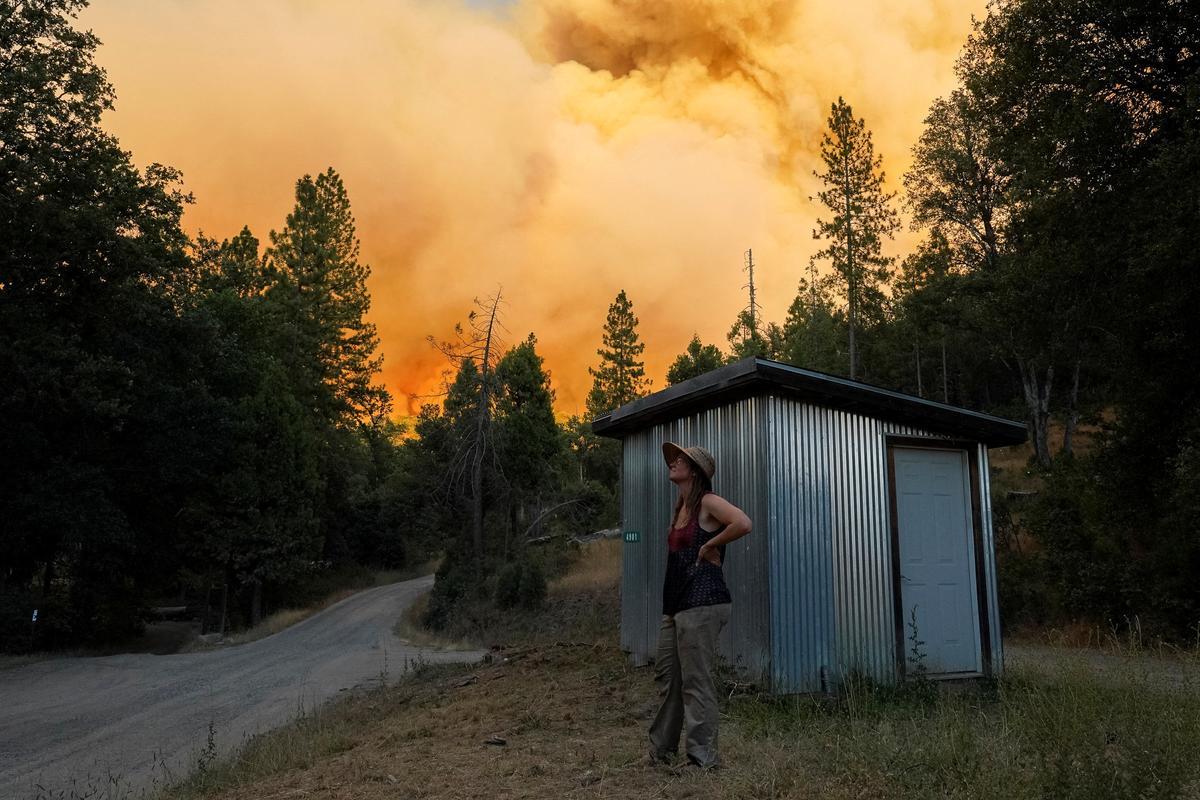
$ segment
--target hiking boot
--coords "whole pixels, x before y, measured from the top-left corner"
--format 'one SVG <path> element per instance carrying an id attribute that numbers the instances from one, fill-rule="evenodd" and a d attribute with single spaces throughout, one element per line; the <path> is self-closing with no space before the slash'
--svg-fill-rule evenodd
<path id="1" fill-rule="evenodd" d="M 686 761 L 686 767 L 693 768 L 707 772 L 722 769 L 720 762 L 715 760 L 707 764 L 702 764 L 695 756 L 688 754 Z"/>
<path id="2" fill-rule="evenodd" d="M 647 754 L 644 760 L 644 765 L 648 767 L 669 767 L 674 763 L 677 753 L 662 752 L 651 749 Z"/>

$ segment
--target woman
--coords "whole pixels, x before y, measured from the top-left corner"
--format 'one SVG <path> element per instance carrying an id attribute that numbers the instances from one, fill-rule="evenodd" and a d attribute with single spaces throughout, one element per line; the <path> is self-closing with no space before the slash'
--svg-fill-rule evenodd
<path id="1" fill-rule="evenodd" d="M 729 619 L 731 598 L 721 569 L 726 544 L 751 532 L 751 520 L 740 509 L 711 492 L 711 481 L 716 469 L 713 455 L 704 447 L 682 447 L 669 441 L 662 446 L 670 478 L 679 491 L 668 539 L 668 561 L 663 590 L 663 615 L 657 647 L 656 678 L 662 703 L 650 729 L 651 763 L 669 763 L 677 752 L 681 730 L 686 726 L 686 752 L 689 763 L 704 768 L 717 767 L 718 698 L 712 672 L 716 659 L 719 633 Z"/>

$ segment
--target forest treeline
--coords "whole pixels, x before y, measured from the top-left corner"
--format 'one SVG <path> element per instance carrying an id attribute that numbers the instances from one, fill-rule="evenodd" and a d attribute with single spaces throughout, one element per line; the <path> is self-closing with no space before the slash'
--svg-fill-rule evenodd
<path id="1" fill-rule="evenodd" d="M 225 240 L 187 236 L 180 223 L 188 198 L 178 173 L 158 164 L 140 170 L 99 122 L 114 93 L 95 61 L 96 38 L 73 27 L 80 1 L 0 2 L 0 486 L 0 650 L 107 642 L 137 634 L 153 605 L 202 599 L 221 625 L 249 625 L 270 609 L 311 599 L 372 569 L 409 566 L 442 556 L 427 622 L 440 627 L 475 603 L 537 605 L 568 535 L 616 524 L 619 444 L 593 436 L 586 421 L 657 388 L 645 370 L 633 299 L 622 290 L 607 309 L 584 416 L 555 421 L 552 387 L 532 333 L 508 342 L 502 289 L 467 309 L 453 339 L 432 341 L 449 359 L 447 394 L 401 425 L 378 378 L 381 360 L 348 192 L 333 169 L 297 180 L 293 212 L 262 240 L 246 229 Z M 821 146 L 816 253 L 782 322 L 764 321 L 753 294 L 722 347 L 693 338 L 664 377 L 672 384 L 745 356 L 764 356 L 1028 421 L 1034 451 L 1027 471 L 1039 491 L 1016 506 L 1002 490 L 995 496 L 1005 619 L 1042 622 L 1133 619 L 1175 640 L 1195 635 L 1200 617 L 1200 394 L 1194 352 L 1200 336 L 1195 242 L 1199 233 L 1200 18 L 1192 3 L 1001 0 L 976 25 L 957 62 L 958 85 L 931 106 L 900 193 L 890 193 L 866 123 L 843 97 L 833 103 Z M 923 237 L 917 250 L 898 259 L 889 252 L 903 212 Z M 1101 427 L 1086 453 L 1074 446 L 1081 421 Z"/>

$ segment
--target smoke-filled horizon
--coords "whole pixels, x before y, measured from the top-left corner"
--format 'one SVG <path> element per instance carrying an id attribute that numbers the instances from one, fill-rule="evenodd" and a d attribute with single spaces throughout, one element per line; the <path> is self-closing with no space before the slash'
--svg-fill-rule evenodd
<path id="1" fill-rule="evenodd" d="M 291 209 L 296 178 L 332 166 L 344 177 L 356 218 L 385 360 L 384 377 L 401 414 L 415 412 L 419 397 L 437 392 L 447 365 L 425 337 L 447 338 L 479 298 L 503 285 L 509 345 L 535 332 L 563 413 L 581 412 L 607 307 L 621 288 L 633 301 L 653 389 L 663 388 L 666 369 L 695 333 L 720 346 L 746 299 L 743 251 L 754 248 L 758 296 L 766 319 L 781 322 L 814 249 L 816 155 L 831 103 L 843 95 L 872 130 L 891 188 L 897 188 L 929 103 L 953 87 L 953 62 L 984 0 L 926 0 L 905 4 L 876 0 L 674 0 L 527 0 L 499 9 L 430 0 L 394 0 L 345 4 L 324 0 L 214 0 L 207 2 L 107 0 L 81 15 L 103 42 L 98 55 L 117 91 L 117 109 L 104 120 L 140 165 L 156 161 L 179 167 L 196 201 L 184 218 L 188 229 L 226 239 L 246 225 L 265 243 Z M 902 257 L 916 241 L 906 230 L 884 252 Z"/>

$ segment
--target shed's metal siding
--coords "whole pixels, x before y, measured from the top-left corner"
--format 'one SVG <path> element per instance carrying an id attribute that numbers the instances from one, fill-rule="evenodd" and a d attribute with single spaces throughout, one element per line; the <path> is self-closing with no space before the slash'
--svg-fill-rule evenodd
<path id="1" fill-rule="evenodd" d="M 774 396 L 770 403 L 765 448 L 772 454 L 771 509 L 771 611 L 773 623 L 773 690 L 780 693 L 821 691 L 821 669 L 825 668 L 830 682 L 837 682 L 854 669 L 882 681 L 894 680 L 896 663 L 885 435 L 927 436 L 925 432 L 910 427 Z"/>
<path id="2" fill-rule="evenodd" d="M 978 465 L 980 480 L 980 496 L 985 579 L 991 647 L 991 660 L 993 675 L 1001 675 L 1003 670 L 1003 646 L 1001 633 L 998 594 L 996 552 L 991 497 L 989 456 L 987 447 L 981 444 L 978 447 Z"/>
<path id="3" fill-rule="evenodd" d="M 761 441 L 768 398 L 759 397 L 741 400 L 638 431 L 623 439 L 622 512 L 623 530 L 640 532 L 641 542 L 623 544 L 622 646 L 631 653 L 636 663 L 643 663 L 654 655 L 661 612 L 661 590 L 666 561 L 666 537 L 676 493 L 668 478 L 660 447 L 665 440 L 708 447 L 718 463 L 713 490 L 747 512 L 756 525 L 754 533 L 726 547 L 725 576 L 733 597 L 732 618 L 721 639 L 724 656 L 761 678 L 767 677 L 770 655 L 770 606 L 766 579 L 768 564 L 767 499 L 767 453 L 756 444 Z"/>
<path id="4" fill-rule="evenodd" d="M 638 664 L 653 658 L 661 612 L 661 586 L 666 560 L 665 538 L 675 497 L 660 453 L 665 440 L 707 446 L 719 464 L 713 489 L 747 511 L 755 526 L 754 533 L 727 548 L 726 575 L 734 599 L 731 623 L 722 638 L 722 652 L 781 694 L 822 691 L 822 669 L 833 686 L 855 670 L 882 682 L 892 682 L 897 674 L 886 448 L 886 435 L 940 438 L 916 428 L 797 401 L 784 396 L 756 396 L 640 430 L 623 439 L 622 528 L 640 532 L 641 542 L 624 544 L 621 643 Z M 986 581 L 994 668 L 998 673 L 1002 664 L 986 446 L 978 445 Z"/>
<path id="5" fill-rule="evenodd" d="M 761 446 L 771 454 L 768 525 L 771 541 L 769 583 L 772 611 L 772 689 L 783 692 L 820 691 L 822 667 L 833 663 L 834 634 L 831 467 L 825 452 L 828 435 L 822 410 L 777 398 L 770 398 L 766 439 Z"/>

